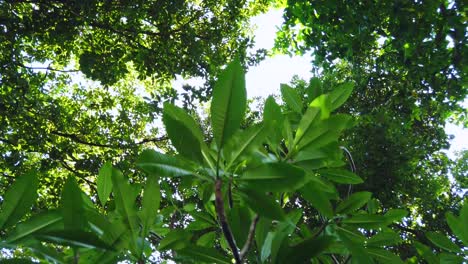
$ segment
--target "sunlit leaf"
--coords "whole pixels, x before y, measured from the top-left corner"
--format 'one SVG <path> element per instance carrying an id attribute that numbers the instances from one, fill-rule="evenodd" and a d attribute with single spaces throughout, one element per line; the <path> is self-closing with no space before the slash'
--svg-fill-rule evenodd
<path id="1" fill-rule="evenodd" d="M 246 171 L 240 178 L 241 181 L 246 182 L 250 189 L 251 188 L 259 191 L 280 192 L 293 191 L 302 186 L 305 182 L 305 172 L 301 169 L 287 163 L 268 163 Z"/>
<path id="2" fill-rule="evenodd" d="M 241 65 L 239 59 L 234 59 L 221 74 L 213 89 L 213 96 L 211 106 L 211 122 L 213 131 L 213 135 L 219 151 L 230 138 L 239 128 L 245 113 L 246 105 L 245 75 Z"/>
<path id="3" fill-rule="evenodd" d="M 369 192 L 358 192 L 353 194 L 345 200 L 338 204 L 336 211 L 339 213 L 350 213 L 360 208 L 366 204 L 373 194 Z"/>
<path id="4" fill-rule="evenodd" d="M 102 206 L 105 206 L 110 194 L 112 191 L 112 165 L 110 162 L 106 162 L 101 168 L 99 171 L 97 179 L 97 188 L 98 196 Z"/>
<path id="5" fill-rule="evenodd" d="M 18 177 L 12 185 L 7 190 L 3 197 L 2 211 L 0 213 L 0 229 L 4 229 L 14 225 L 28 212 L 35 201 L 37 196 L 37 186 L 38 188 L 37 172 L 31 171 Z"/>
<path id="6" fill-rule="evenodd" d="M 82 191 L 76 182 L 73 176 L 69 176 L 63 188 L 61 200 L 61 208 L 63 216 L 63 220 L 65 229 L 72 230 L 84 230 L 87 225 L 87 223 L 82 195 Z"/>
<path id="7" fill-rule="evenodd" d="M 285 84 L 281 84 L 280 87 L 281 92 L 284 102 L 294 111 L 298 113 L 302 113 L 302 101 L 299 95 L 296 90 L 290 87 L 289 85 Z"/>

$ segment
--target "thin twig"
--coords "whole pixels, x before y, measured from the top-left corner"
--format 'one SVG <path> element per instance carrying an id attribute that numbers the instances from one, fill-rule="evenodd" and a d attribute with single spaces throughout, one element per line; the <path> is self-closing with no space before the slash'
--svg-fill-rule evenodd
<path id="1" fill-rule="evenodd" d="M 218 178 L 216 181 L 215 186 L 215 204 L 217 213 L 221 226 L 224 235 L 233 254 L 235 261 L 236 264 L 240 264 L 241 260 L 235 240 L 229 226 L 228 221 L 227 223 L 224 207 L 224 202 L 223 200 L 221 186 L 222 188 L 222 180 Z"/>
<path id="2" fill-rule="evenodd" d="M 255 235 L 256 226 L 259 220 L 259 215 L 257 214 L 252 221 L 249 231 L 247 239 L 241 251 L 240 252 L 240 257 L 241 261 L 244 259 L 249 250 Z"/>

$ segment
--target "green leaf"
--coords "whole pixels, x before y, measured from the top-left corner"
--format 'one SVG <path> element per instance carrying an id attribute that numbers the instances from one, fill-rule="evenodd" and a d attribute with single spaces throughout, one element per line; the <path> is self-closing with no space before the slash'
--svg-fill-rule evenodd
<path id="1" fill-rule="evenodd" d="M 190 232 L 183 230 L 178 229 L 174 229 L 169 232 L 160 242 L 158 248 L 159 251 L 172 249 L 175 250 L 179 250 L 183 248 L 188 246 L 191 236 Z"/>
<path id="2" fill-rule="evenodd" d="M 307 87 L 306 92 L 308 96 L 308 100 L 311 101 L 318 97 L 318 96 L 322 94 L 322 90 L 321 86 L 322 86 L 320 78 L 314 77 L 312 78 L 311 78 L 309 82 L 309 86 Z"/>
<path id="3" fill-rule="evenodd" d="M 408 211 L 404 209 L 389 209 L 384 215 L 388 224 L 399 222 L 405 217 L 408 215 Z"/>
<path id="4" fill-rule="evenodd" d="M 80 247 L 94 249 L 113 250 L 113 248 L 108 245 L 93 233 L 80 230 L 62 230 L 58 231 L 51 231 L 35 235 L 37 238 L 43 241 L 67 246 L 76 247 Z"/>
<path id="5" fill-rule="evenodd" d="M 353 173 L 349 171 L 341 169 L 322 169 L 318 171 L 320 175 L 330 180 L 338 183 L 347 184 L 358 184 L 363 182 L 363 181 L 360 177 Z"/>
<path id="6" fill-rule="evenodd" d="M 349 218 L 343 219 L 343 221 L 342 222 L 349 225 L 353 225 L 365 228 L 376 228 L 386 226 L 386 219 L 385 217 L 381 215 L 369 214 L 358 214 Z"/>
<path id="7" fill-rule="evenodd" d="M 240 63 L 239 59 L 234 59 L 221 74 L 213 89 L 213 96 L 211 106 L 211 122 L 213 130 L 213 134 L 218 150 L 221 150 L 224 145 L 239 128 L 245 113 L 246 103 L 245 74 Z"/>
<path id="8" fill-rule="evenodd" d="M 138 228 L 137 213 L 135 203 L 136 196 L 132 188 L 122 173 L 116 169 L 112 169 L 112 178 L 114 189 L 114 198 L 116 206 L 116 210 L 124 220 L 129 229 L 130 233 L 130 238 L 132 242 L 132 249 L 133 253 L 136 253 L 137 245 Z"/>
<path id="9" fill-rule="evenodd" d="M 367 248 L 366 250 L 368 254 L 374 258 L 380 262 L 378 263 L 387 264 L 403 264 L 404 262 L 396 255 L 389 251 L 384 249 L 374 248 Z"/>
<path id="10" fill-rule="evenodd" d="M 258 192 L 247 188 L 242 188 L 240 194 L 244 201 L 248 204 L 251 209 L 261 216 L 266 217 L 270 219 L 277 220 L 284 220 L 285 216 L 283 210 L 275 200 L 274 196 L 269 196 L 263 193 Z"/>
<path id="11" fill-rule="evenodd" d="M 356 260 L 356 263 L 370 263 L 368 264 L 374 263 L 374 262 L 370 256 L 366 251 L 364 245 L 353 240 L 348 234 L 343 231 L 343 229 L 338 229 L 337 233 L 340 239 L 346 247 L 352 254 L 352 259 Z"/>
<path id="12" fill-rule="evenodd" d="M 11 259 L 4 259 L 0 260 L 0 264 L 33 264 L 36 263 L 28 259 L 24 258 L 13 258 Z"/>
<path id="13" fill-rule="evenodd" d="M 97 190 L 98 196 L 102 206 L 104 207 L 112 191 L 112 165 L 110 162 L 106 162 L 101 168 L 99 171 L 97 181 Z"/>
<path id="14" fill-rule="evenodd" d="M 300 189 L 300 192 L 303 198 L 310 202 L 313 207 L 315 208 L 322 214 L 328 218 L 332 218 L 334 214 L 333 213 L 333 209 L 331 204 L 327 196 L 323 191 L 318 185 L 316 185 L 314 181 L 310 182 Z"/>
<path id="15" fill-rule="evenodd" d="M 305 173 L 301 168 L 286 163 L 281 162 L 277 163 L 267 163 L 255 168 L 246 171 L 240 178 L 241 181 L 246 182 L 248 187 L 259 191 L 272 192 L 282 192 L 293 191 L 301 187 L 305 181 Z"/>
<path id="16" fill-rule="evenodd" d="M 65 183 L 62 193 L 61 202 L 61 208 L 63 216 L 64 225 L 65 229 L 72 230 L 84 230 L 87 225 L 87 221 L 85 216 L 84 207 L 84 203 L 82 197 L 82 192 L 80 188 L 76 182 L 73 176 L 69 176 Z"/>
<path id="17" fill-rule="evenodd" d="M 463 255 L 458 255 L 447 253 L 441 253 L 440 255 L 439 253 L 440 264 L 455 264 L 464 263 L 465 259 L 461 256 Z"/>
<path id="18" fill-rule="evenodd" d="M 37 195 L 38 180 L 35 171 L 31 171 L 17 178 L 13 184 L 8 189 L 3 197 L 2 211 L 0 213 L 0 229 L 5 229 L 14 225 L 28 212 L 30 212 L 31 207 L 34 203 L 36 199 Z"/>
<path id="19" fill-rule="evenodd" d="M 423 257 L 427 262 L 429 264 L 439 264 L 440 262 L 437 256 L 433 253 L 431 249 L 425 245 L 419 242 L 415 241 L 414 244 L 415 247 L 419 255 Z"/>
<path id="20" fill-rule="evenodd" d="M 466 245 L 468 245 L 468 228 L 466 224 L 462 222 L 459 218 L 455 216 L 451 213 L 447 213 L 446 216 L 447 222 L 450 228 L 455 235 Z"/>
<path id="21" fill-rule="evenodd" d="M 425 233 L 426 236 L 432 243 L 440 248 L 444 249 L 448 251 L 457 253 L 461 252 L 461 250 L 459 246 L 458 246 L 454 243 L 448 238 L 444 235 L 434 232 L 429 232 Z"/>
<path id="22" fill-rule="evenodd" d="M 189 159 L 201 162 L 203 161 L 201 146 L 204 144 L 203 135 L 194 119 L 181 108 L 178 107 L 169 103 L 165 103 L 163 111 L 163 122 L 165 126 L 167 134 L 170 139 L 172 144 L 181 155 Z"/>
<path id="23" fill-rule="evenodd" d="M 323 237 L 305 239 L 288 250 L 288 254 L 287 254 L 278 262 L 283 263 L 301 263 L 310 262 L 310 259 L 317 256 L 324 251 L 330 247 L 334 241 L 333 237 L 327 236 L 321 236 Z"/>
<path id="24" fill-rule="evenodd" d="M 282 139 L 282 134 L 281 132 L 283 128 L 284 118 L 280 106 L 276 102 L 272 96 L 269 96 L 265 102 L 263 116 L 263 122 L 269 129 L 268 139 L 270 147 L 273 151 L 277 151 L 278 146 Z"/>
<path id="25" fill-rule="evenodd" d="M 268 132 L 262 124 L 257 124 L 246 129 L 237 133 L 229 140 L 224 149 L 224 154 L 225 158 L 228 162 L 226 169 L 228 168 L 242 157 L 250 152 L 258 149 L 261 145 L 266 137 Z"/>
<path id="26" fill-rule="evenodd" d="M 372 193 L 368 192 L 357 192 L 348 197 L 347 199 L 338 204 L 337 208 L 336 209 L 337 213 L 350 213 L 360 208 L 365 205 L 372 195 Z"/>
<path id="27" fill-rule="evenodd" d="M 142 209 L 139 215 L 140 215 L 141 222 L 143 226 L 142 229 L 142 237 L 145 237 L 148 233 L 155 220 L 157 216 L 157 210 L 159 209 L 161 197 L 160 192 L 160 187 L 158 182 L 158 178 L 153 175 L 147 176 L 147 178 L 144 190 L 142 202 Z"/>
<path id="28" fill-rule="evenodd" d="M 318 107 L 308 107 L 305 113 L 302 117 L 299 123 L 295 136 L 294 140 L 295 144 L 296 144 L 301 141 L 302 137 L 311 129 L 320 121 L 320 108 Z"/>
<path id="29" fill-rule="evenodd" d="M 302 113 L 302 101 L 299 95 L 296 90 L 290 87 L 289 85 L 285 84 L 281 84 L 280 87 L 282 97 L 285 103 L 294 111 L 300 114 Z"/>
<path id="30" fill-rule="evenodd" d="M 331 105 L 331 111 L 335 110 L 343 104 L 344 104 L 351 94 L 353 90 L 354 86 L 354 84 L 349 82 L 340 85 L 330 93 Z"/>
<path id="31" fill-rule="evenodd" d="M 337 141 L 342 131 L 350 126 L 351 121 L 351 117 L 349 115 L 339 114 L 338 115 L 334 115 L 313 127 L 307 130 L 301 140 L 297 146 L 297 150 L 309 147 L 319 148 L 329 144 L 332 142 Z"/>
<path id="32" fill-rule="evenodd" d="M 51 211 L 47 211 L 33 216 L 25 221 L 20 223 L 11 231 L 9 235 L 6 239 L 7 243 L 14 243 L 22 240 L 31 236 L 38 232 L 50 229 L 59 226 L 59 228 L 63 229 L 63 221 L 62 212 L 57 210 L 53 210 Z"/>
<path id="33" fill-rule="evenodd" d="M 367 245 L 375 247 L 388 246 L 390 246 L 398 244 L 402 242 L 402 238 L 396 233 L 391 231 L 387 231 L 383 232 L 380 232 L 377 234 L 371 237 L 367 240 Z"/>
<path id="34" fill-rule="evenodd" d="M 182 255 L 187 256 L 194 260 L 198 262 L 213 263 L 228 264 L 232 264 L 231 259 L 225 256 L 213 248 L 204 247 L 192 245 L 189 246 L 177 251 L 177 253 Z"/>
<path id="35" fill-rule="evenodd" d="M 152 150 L 144 150 L 140 156 L 137 162 L 137 166 L 144 170 L 146 173 L 164 177 L 175 177 L 191 175 L 196 175 L 191 165 L 183 160 L 172 156 L 163 154 L 159 152 Z"/>
<path id="36" fill-rule="evenodd" d="M 213 246 L 215 242 L 216 237 L 216 233 L 214 232 L 209 232 L 201 236 L 200 237 L 197 241 L 197 245 L 199 246 L 206 247 Z"/>

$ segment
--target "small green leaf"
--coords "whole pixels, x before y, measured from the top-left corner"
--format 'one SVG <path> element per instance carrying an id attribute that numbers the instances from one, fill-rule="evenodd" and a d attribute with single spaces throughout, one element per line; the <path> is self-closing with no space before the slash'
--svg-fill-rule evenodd
<path id="1" fill-rule="evenodd" d="M 84 207 L 84 203 L 82 197 L 82 192 L 80 188 L 76 182 L 73 176 L 69 176 L 63 188 L 61 200 L 61 208 L 63 216 L 64 225 L 65 229 L 72 230 L 84 230 L 87 225 L 87 221 L 85 215 Z"/>
<path id="2" fill-rule="evenodd" d="M 202 150 L 202 144 L 204 144 L 203 135 L 194 119 L 181 108 L 178 107 L 169 103 L 165 103 L 163 111 L 163 120 L 168 136 L 170 139 L 172 144 L 181 155 L 189 159 L 201 162 L 203 161 Z"/>
<path id="3" fill-rule="evenodd" d="M 37 238 L 43 241 L 67 246 L 76 247 L 81 247 L 93 249 L 113 250 L 114 249 L 105 243 L 98 237 L 94 233 L 78 230 L 62 230 L 58 231 L 51 231 L 43 233 L 36 235 Z"/>
<path id="4" fill-rule="evenodd" d="M 269 196 L 263 193 L 252 190 L 251 189 L 243 188 L 239 194 L 243 199 L 247 203 L 251 209 L 261 216 L 269 218 L 273 220 L 284 220 L 285 216 L 283 210 L 280 206 L 275 200 L 273 196 Z"/>
<path id="5" fill-rule="evenodd" d="M 340 85 L 330 93 L 331 105 L 331 111 L 335 110 L 343 104 L 344 104 L 351 94 L 353 90 L 354 86 L 354 84 L 349 82 Z"/>
<path id="6" fill-rule="evenodd" d="M 191 245 L 179 250 L 177 250 L 177 253 L 192 258 L 193 260 L 197 260 L 197 262 L 212 263 L 228 264 L 232 264 L 231 259 L 225 256 L 218 251 L 214 248 L 203 247 L 199 246 Z"/>
<path id="7" fill-rule="evenodd" d="M 48 230 L 54 227 L 58 227 L 63 229 L 62 214 L 59 210 L 53 210 L 51 211 L 47 211 L 33 216 L 25 221 L 20 223 L 11 231 L 9 235 L 6 239 L 7 243 L 14 243 L 23 239 L 27 238 L 32 235 L 36 233 L 41 231 Z"/>
<path id="8" fill-rule="evenodd" d="M 270 163 L 264 164 L 256 168 L 246 171 L 240 178 L 241 181 L 246 182 L 250 189 L 251 188 L 259 191 L 272 192 L 282 192 L 293 191 L 301 187 L 305 181 L 305 172 L 298 167 L 285 163 L 281 162 L 279 163 Z"/>
<path id="9" fill-rule="evenodd" d="M 13 184 L 8 189 L 3 197 L 2 211 L 0 213 L 0 229 L 5 229 L 12 226 L 18 222 L 27 212 L 29 212 L 36 199 L 37 195 L 38 180 L 35 171 L 31 171 L 17 178 Z"/>
<path id="10" fill-rule="evenodd" d="M 318 171 L 320 175 L 330 180 L 338 183 L 347 184 L 358 184 L 363 182 L 363 181 L 360 177 L 353 173 L 349 171 L 341 169 L 322 169 Z"/>
<path id="11" fill-rule="evenodd" d="M 197 241 L 197 245 L 200 246 L 205 247 L 209 247 L 214 245 L 216 237 L 216 233 L 214 232 L 209 232 L 201 236 L 200 237 Z"/>
<path id="12" fill-rule="evenodd" d="M 384 215 L 388 224 L 399 222 L 405 217 L 408 215 L 408 211 L 404 209 L 389 209 Z"/>
<path id="13" fill-rule="evenodd" d="M 358 192 L 353 194 L 345 200 L 338 204 L 337 208 L 336 209 L 337 213 L 350 213 L 356 210 L 357 210 L 366 204 L 373 194 L 369 192 Z"/>
<path id="14" fill-rule="evenodd" d="M 285 84 L 281 84 L 280 87 L 282 97 L 285 103 L 294 111 L 300 114 L 302 113 L 302 101 L 299 95 L 296 90 L 290 87 L 289 85 Z"/>
<path id="15" fill-rule="evenodd" d="M 108 199 L 110 194 L 112 191 L 112 165 L 110 162 L 106 162 L 101 168 L 99 171 L 97 181 L 97 188 L 98 196 L 102 206 L 104 207 Z"/>
<path id="16" fill-rule="evenodd" d="M 381 215 L 369 214 L 358 214 L 349 218 L 343 219 L 343 221 L 342 222 L 346 224 L 351 225 L 357 226 L 365 228 L 377 228 L 381 227 L 386 226 L 386 219 L 385 217 Z"/>
<path id="17" fill-rule="evenodd" d="M 211 106 L 211 122 L 213 130 L 213 134 L 218 150 L 221 150 L 224 145 L 239 128 L 242 120 L 244 116 L 247 103 L 246 102 L 245 74 L 240 63 L 239 59 L 234 59 L 221 74 L 213 89 L 213 96 Z"/>
<path id="18" fill-rule="evenodd" d="M 142 237 L 145 237 L 148 233 L 155 220 L 157 216 L 157 210 L 159 209 L 161 197 L 160 191 L 160 187 L 158 182 L 158 178 L 153 175 L 147 176 L 147 178 L 144 190 L 142 202 L 142 209 L 139 215 L 140 215 L 141 222 L 143 226 L 142 229 Z"/>
<path id="19" fill-rule="evenodd" d="M 444 249 L 448 251 L 457 253 L 461 252 L 461 250 L 459 246 L 458 246 L 454 243 L 448 238 L 444 235 L 434 232 L 429 232 L 425 233 L 426 236 L 432 243 L 440 248 Z"/>

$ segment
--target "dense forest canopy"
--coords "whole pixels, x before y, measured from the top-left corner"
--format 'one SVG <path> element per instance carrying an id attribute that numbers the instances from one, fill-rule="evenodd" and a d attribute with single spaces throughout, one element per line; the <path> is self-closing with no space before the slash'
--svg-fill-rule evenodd
<path id="1" fill-rule="evenodd" d="M 158 262 L 168 258 L 177 262 L 240 263 L 284 263 L 288 261 L 320 263 L 420 263 L 460 263 L 467 260 L 468 232 L 468 206 L 466 200 L 468 154 L 462 150 L 457 160 L 450 160 L 443 151 L 450 145 L 444 126 L 448 120 L 467 126 L 467 109 L 461 105 L 467 96 L 467 7 L 463 1 L 256 1 L 233 0 L 217 1 L 41 1 L 0 1 L 0 193 L 1 197 L 0 226 L 4 257 L 34 258 L 43 262 L 71 263 Z M 289 85 L 281 84 L 281 104 L 271 97 L 261 99 L 260 107 L 249 107 L 245 92 L 244 71 L 273 53 L 300 54 L 312 52 L 311 70 L 315 76 L 309 80 L 293 79 Z M 255 40 L 248 20 L 274 6 L 284 6 L 283 25 L 278 29 L 274 50 L 249 52 Z M 202 87 L 183 86 L 183 91 L 175 91 L 169 84 L 177 76 L 204 78 Z"/>

